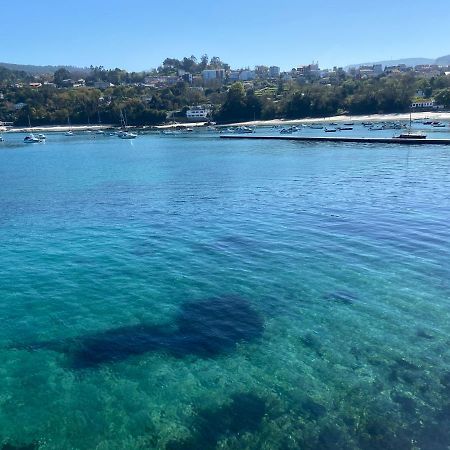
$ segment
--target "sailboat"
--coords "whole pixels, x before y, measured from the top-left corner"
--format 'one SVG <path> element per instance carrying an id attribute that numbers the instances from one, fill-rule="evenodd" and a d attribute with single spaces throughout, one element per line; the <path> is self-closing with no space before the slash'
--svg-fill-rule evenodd
<path id="1" fill-rule="evenodd" d="M 65 132 L 65 136 L 73 136 L 73 133 L 71 129 L 70 118 L 68 115 L 68 122 L 69 130 Z"/>
<path id="2" fill-rule="evenodd" d="M 122 139 L 135 139 L 137 136 L 137 134 L 133 133 L 127 131 L 127 125 L 126 114 L 125 116 L 122 110 L 120 112 L 121 126 L 122 130 L 118 133 L 118 137 Z"/>
<path id="3" fill-rule="evenodd" d="M 407 132 L 401 133 L 398 135 L 394 135 L 393 138 L 398 139 L 426 139 L 427 135 L 422 132 L 413 132 L 412 129 L 412 112 L 410 108 L 410 112 L 409 127 Z"/>
<path id="4" fill-rule="evenodd" d="M 30 131 L 30 133 L 24 137 L 24 143 L 38 143 L 43 142 L 43 139 L 40 138 L 34 135 L 31 131 L 31 124 L 30 117 L 28 114 L 28 119 Z"/>

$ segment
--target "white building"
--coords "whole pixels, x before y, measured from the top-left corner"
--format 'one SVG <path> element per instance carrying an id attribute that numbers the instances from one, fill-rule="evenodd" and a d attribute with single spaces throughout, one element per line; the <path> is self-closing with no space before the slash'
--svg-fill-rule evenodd
<path id="1" fill-rule="evenodd" d="M 238 81 L 240 76 L 240 71 L 231 71 L 229 75 L 229 80 L 232 81 Z"/>
<path id="2" fill-rule="evenodd" d="M 211 113 L 210 109 L 204 106 L 192 106 L 186 113 L 187 120 L 188 119 L 194 121 L 203 121 L 207 120 Z"/>
<path id="3" fill-rule="evenodd" d="M 225 70 L 223 69 L 206 69 L 208 70 L 203 70 L 202 73 L 203 81 L 223 80 L 225 77 Z"/>
<path id="4" fill-rule="evenodd" d="M 247 70 L 243 70 L 240 72 L 239 79 L 241 81 L 250 81 L 255 79 L 256 77 L 255 71 Z"/>
<path id="5" fill-rule="evenodd" d="M 272 78 L 279 78 L 280 74 L 280 67 L 276 66 L 271 66 L 269 69 L 269 76 Z"/>
<path id="6" fill-rule="evenodd" d="M 434 99 L 416 99 L 411 105 L 412 110 L 413 109 L 443 109 L 443 105 L 438 105 L 436 104 Z"/>

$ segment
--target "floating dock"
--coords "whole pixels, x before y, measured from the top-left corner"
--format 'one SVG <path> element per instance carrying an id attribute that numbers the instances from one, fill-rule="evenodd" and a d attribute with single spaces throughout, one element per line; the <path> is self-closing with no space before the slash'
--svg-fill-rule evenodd
<path id="1" fill-rule="evenodd" d="M 321 142 L 344 143 L 368 143 L 391 144 L 424 145 L 450 145 L 450 139 L 444 139 L 428 138 L 422 139 L 418 138 L 387 138 L 365 137 L 358 137 L 314 136 L 283 136 L 239 134 L 235 134 L 233 135 L 221 135 L 220 138 L 225 139 L 248 139 L 271 140 L 286 140 L 306 142 Z"/>

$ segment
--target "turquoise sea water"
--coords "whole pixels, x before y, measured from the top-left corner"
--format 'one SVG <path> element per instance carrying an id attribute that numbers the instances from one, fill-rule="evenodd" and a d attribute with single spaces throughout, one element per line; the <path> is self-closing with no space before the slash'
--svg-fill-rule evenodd
<path id="1" fill-rule="evenodd" d="M 48 135 L 47 144 L 24 146 L 19 135 L 8 135 L 0 150 L 0 447 L 14 449 L 448 449 L 450 441 L 450 148 L 435 146 L 399 146 L 220 140 L 215 135 L 194 133 L 189 136 L 141 136 L 133 142 L 110 137 Z"/>

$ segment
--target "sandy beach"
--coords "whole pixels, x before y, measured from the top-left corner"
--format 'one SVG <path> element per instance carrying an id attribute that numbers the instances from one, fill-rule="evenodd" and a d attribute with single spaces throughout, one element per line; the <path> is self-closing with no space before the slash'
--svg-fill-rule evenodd
<path id="1" fill-rule="evenodd" d="M 305 124 L 309 123 L 334 122 L 338 123 L 347 122 L 373 122 L 396 121 L 409 121 L 410 113 L 400 113 L 398 114 L 384 114 L 362 115 L 343 115 L 320 118 L 310 118 L 286 120 L 282 119 L 266 120 L 267 121 L 261 120 L 228 124 L 225 126 L 269 126 Z M 424 120 L 427 118 L 438 121 L 450 121 L 450 112 L 416 112 L 412 114 L 412 120 Z"/>
<path id="2" fill-rule="evenodd" d="M 240 122 L 223 125 L 216 125 L 219 127 L 248 126 L 263 126 L 268 127 L 272 126 L 293 125 L 313 123 L 327 123 L 334 122 L 338 123 L 349 122 L 373 122 L 396 121 L 409 121 L 409 113 L 400 113 L 398 114 L 349 115 L 343 115 L 320 118 L 286 119 L 260 120 L 244 122 Z M 70 130 L 75 131 L 94 131 L 115 128 L 115 126 L 110 124 L 104 124 L 100 125 L 49 126 L 31 127 L 16 127 L 5 129 L 0 128 L 0 132 L 65 132 Z M 450 112 L 425 112 L 412 113 L 412 120 L 423 120 L 427 119 L 439 121 L 450 121 Z M 143 128 L 151 128 L 161 130 L 180 128 L 197 128 L 207 126 L 209 122 L 192 122 L 190 123 L 174 123 L 151 127 L 144 126 Z"/>
<path id="3" fill-rule="evenodd" d="M 154 128 L 161 130 L 167 129 L 178 128 L 190 128 L 206 126 L 209 122 L 192 122 L 190 123 L 175 123 L 163 125 L 155 126 Z"/>
<path id="4" fill-rule="evenodd" d="M 0 126 L 0 132 L 9 132 L 24 133 L 31 132 L 35 133 L 66 132 L 70 130 L 74 132 L 85 131 L 94 131 L 118 128 L 118 125 L 106 124 L 101 125 L 94 125 L 52 126 L 24 127 L 13 127 L 9 128 L 3 127 L 3 130 Z M 208 122 L 196 122 L 194 123 L 177 123 L 157 126 L 129 127 L 131 129 L 137 128 L 148 129 L 156 129 L 160 130 L 178 128 L 190 128 L 206 126 Z"/>
<path id="5" fill-rule="evenodd" d="M 104 124 L 102 125 L 89 125 L 57 126 L 50 126 L 26 127 L 15 127 L 9 128 L 5 131 L 10 132 L 24 133 L 31 132 L 35 133 L 48 132 L 66 132 L 70 130 L 75 132 L 78 131 L 89 131 L 87 130 L 95 131 L 109 129 L 115 126 L 108 124 Z"/>

